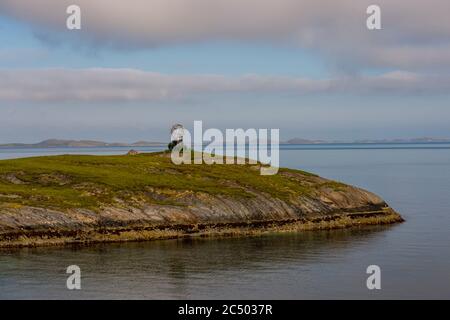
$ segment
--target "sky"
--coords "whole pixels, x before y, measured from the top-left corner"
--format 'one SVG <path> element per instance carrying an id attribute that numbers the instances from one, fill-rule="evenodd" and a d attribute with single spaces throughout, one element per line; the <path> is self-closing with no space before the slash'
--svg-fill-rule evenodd
<path id="1" fill-rule="evenodd" d="M 215 0 L 33 0 L 0 0 L 0 143 L 17 142 L 37 142 L 48 138 L 77 139 L 129 142 L 141 140 L 168 141 L 171 124 L 181 123 L 190 129 L 194 120 L 202 120 L 205 128 L 279 128 L 282 140 L 297 137 L 312 139 L 345 140 L 423 137 L 450 137 L 450 2 L 446 0 L 371 0 Z M 381 9 L 382 30 L 367 30 L 367 6 L 377 4 Z M 81 30 L 68 30 L 66 7 L 76 3 L 81 9 Z"/>

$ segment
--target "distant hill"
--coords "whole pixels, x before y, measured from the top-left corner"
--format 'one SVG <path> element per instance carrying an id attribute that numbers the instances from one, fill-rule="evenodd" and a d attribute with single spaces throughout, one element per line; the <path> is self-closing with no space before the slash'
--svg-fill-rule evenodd
<path id="1" fill-rule="evenodd" d="M 110 143 L 100 141 L 88 140 L 67 140 L 53 139 L 49 139 L 37 143 L 31 144 L 18 143 L 2 144 L 0 146 L 3 147 L 32 147 L 36 148 L 59 147 L 112 147 L 116 146 L 131 147 L 157 146 L 162 146 L 167 144 L 159 142 L 140 141 L 133 143 L 116 143 L 118 142 Z"/>
<path id="2" fill-rule="evenodd" d="M 351 143 L 360 144 L 381 143 L 385 143 L 383 144 L 390 143 L 450 143 L 450 138 L 444 138 L 422 137 L 417 138 L 401 139 L 381 139 L 377 140 L 375 139 L 355 140 L 343 141 L 311 140 L 299 138 L 293 138 L 289 140 L 282 142 L 282 144 L 328 144 Z"/>
<path id="3" fill-rule="evenodd" d="M 399 139 L 392 139 L 372 140 L 355 140 L 354 143 L 446 143 L 450 142 L 450 138 L 443 138 L 423 137 L 418 137 L 420 138 Z"/>
<path id="4" fill-rule="evenodd" d="M 287 144 L 314 144 L 327 143 L 326 141 L 320 140 L 311 140 L 299 138 L 293 138 L 289 140 L 288 140 L 282 143 Z"/>

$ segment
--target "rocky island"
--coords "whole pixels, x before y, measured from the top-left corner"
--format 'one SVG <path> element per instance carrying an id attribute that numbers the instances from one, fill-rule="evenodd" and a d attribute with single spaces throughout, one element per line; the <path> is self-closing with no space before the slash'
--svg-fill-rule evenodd
<path id="1" fill-rule="evenodd" d="M 274 176 L 263 176 L 259 174 L 260 165 L 176 165 L 171 162 L 169 153 L 159 152 L 116 156 L 67 155 L 39 157 L 0 161 L 0 247 L 10 247 L 122 241 L 136 241 L 184 237 L 246 235 L 277 231 L 295 231 L 342 228 L 355 226 L 394 223 L 404 220 L 378 196 L 362 189 L 326 179 L 304 171 L 282 168 Z"/>

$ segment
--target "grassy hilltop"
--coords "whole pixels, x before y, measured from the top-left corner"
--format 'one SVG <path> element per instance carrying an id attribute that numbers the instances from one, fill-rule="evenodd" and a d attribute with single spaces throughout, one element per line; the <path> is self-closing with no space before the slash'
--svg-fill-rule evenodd
<path id="1" fill-rule="evenodd" d="M 159 204 L 168 204 L 177 205 L 177 191 L 189 190 L 193 192 L 201 192 L 209 194 L 220 194 L 243 198 L 254 196 L 242 187 L 264 192 L 273 197 L 286 200 L 303 195 L 312 195 L 317 188 L 326 186 L 339 189 L 346 185 L 331 181 L 318 181 L 316 175 L 297 170 L 281 169 L 278 174 L 271 176 L 260 176 L 259 165 L 173 165 L 168 153 L 150 153 L 148 154 L 108 156 L 69 155 L 26 158 L 0 161 L 0 202 L 13 204 L 54 208 L 83 208 L 96 209 L 103 205 L 110 205 L 124 202 L 132 205 L 142 201 Z M 301 175 L 302 181 L 297 178 L 289 178 L 290 171 Z M 156 189 L 161 196 L 151 196 Z"/>

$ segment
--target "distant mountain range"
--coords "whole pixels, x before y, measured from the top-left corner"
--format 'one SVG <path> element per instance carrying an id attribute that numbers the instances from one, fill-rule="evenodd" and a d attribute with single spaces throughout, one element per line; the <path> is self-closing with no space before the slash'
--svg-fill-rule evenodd
<path id="1" fill-rule="evenodd" d="M 33 147 L 37 148 L 56 147 L 134 147 L 157 146 L 162 146 L 167 144 L 165 143 L 158 142 L 140 141 L 132 143 L 117 143 L 119 142 L 109 143 L 100 141 L 86 140 L 67 140 L 53 139 L 49 139 L 33 144 L 17 143 L 1 144 L 0 147 Z"/>
<path id="2" fill-rule="evenodd" d="M 32 144 L 18 143 L 0 144 L 0 147 L 25 147 L 36 148 L 59 147 L 136 147 L 159 146 L 165 146 L 168 144 L 161 142 L 139 141 L 132 143 L 121 143 L 117 142 L 109 143 L 100 141 L 88 140 L 71 140 L 49 139 L 36 143 Z M 450 143 L 450 138 L 442 138 L 423 137 L 419 138 L 401 139 L 363 140 L 346 141 L 342 140 L 312 140 L 300 138 L 293 138 L 286 141 L 282 141 L 281 144 L 328 144 L 351 143 L 361 144 L 380 143 L 386 144 L 387 143 Z"/>
<path id="3" fill-rule="evenodd" d="M 318 144 L 329 143 L 329 142 L 322 140 L 311 140 L 300 138 L 293 138 L 291 139 L 280 143 L 285 144 Z"/>
<path id="4" fill-rule="evenodd" d="M 366 144 L 378 144 L 383 143 L 381 144 L 392 143 L 450 143 L 450 138 L 443 138 L 423 137 L 418 138 L 400 139 L 387 139 L 373 140 L 369 139 L 348 141 L 342 140 L 334 140 L 330 141 L 324 140 L 311 140 L 300 138 L 294 138 L 280 143 L 283 144 L 339 144 L 343 143 Z"/>

